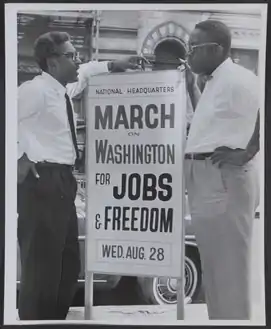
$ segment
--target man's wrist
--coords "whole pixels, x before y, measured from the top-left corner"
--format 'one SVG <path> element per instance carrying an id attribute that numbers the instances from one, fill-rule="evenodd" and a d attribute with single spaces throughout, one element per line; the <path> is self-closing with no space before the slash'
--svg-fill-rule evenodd
<path id="1" fill-rule="evenodd" d="M 125 68 L 123 66 L 123 62 L 117 60 L 115 61 L 108 62 L 108 68 L 109 72 L 116 73 L 118 73 L 125 72 Z"/>
<path id="2" fill-rule="evenodd" d="M 244 161 L 247 162 L 251 160 L 258 152 L 259 151 L 258 148 L 254 147 L 253 148 L 251 147 L 249 148 L 247 148 L 244 153 Z"/>

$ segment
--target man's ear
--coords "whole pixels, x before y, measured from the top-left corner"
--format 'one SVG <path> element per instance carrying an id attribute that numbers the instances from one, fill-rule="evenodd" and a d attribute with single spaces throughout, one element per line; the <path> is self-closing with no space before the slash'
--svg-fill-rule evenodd
<path id="1" fill-rule="evenodd" d="M 47 63 L 48 70 L 55 71 L 57 67 L 57 59 L 54 57 L 50 57 L 46 59 L 46 63 Z"/>
<path id="2" fill-rule="evenodd" d="M 223 46 L 219 45 L 217 47 L 217 54 L 221 56 L 224 55 L 224 51 L 225 53 Z"/>

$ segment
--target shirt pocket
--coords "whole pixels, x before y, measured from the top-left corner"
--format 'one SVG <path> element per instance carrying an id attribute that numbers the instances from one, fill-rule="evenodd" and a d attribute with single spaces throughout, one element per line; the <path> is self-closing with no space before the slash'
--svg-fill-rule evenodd
<path id="1" fill-rule="evenodd" d="M 231 78 L 230 80 L 226 79 L 227 80 L 220 80 L 214 88 L 214 92 L 213 105 L 215 110 L 214 114 L 217 119 L 219 119 L 226 120 L 224 119 L 232 120 L 240 118 L 240 114 L 238 110 L 233 105 L 233 95 L 232 90 L 233 88 Z"/>

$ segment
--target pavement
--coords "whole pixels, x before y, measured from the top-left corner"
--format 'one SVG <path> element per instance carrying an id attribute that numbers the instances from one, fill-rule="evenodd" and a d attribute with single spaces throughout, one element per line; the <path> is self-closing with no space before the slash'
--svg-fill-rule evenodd
<path id="1" fill-rule="evenodd" d="M 92 308 L 92 320 L 105 320 L 111 322 L 109 323 L 116 322 L 119 324 L 123 321 L 132 322 L 134 323 L 139 321 L 142 322 L 156 322 L 160 323 L 165 321 L 170 322 L 176 323 L 177 317 L 177 309 L 176 305 L 139 305 L 135 306 L 96 306 Z M 185 305 L 185 317 L 188 319 L 194 319 L 196 313 L 198 318 L 208 320 L 207 309 L 205 304 L 198 304 L 192 305 Z M 67 320 L 84 320 L 84 308 L 74 308 L 70 310 Z"/>
<path id="2" fill-rule="evenodd" d="M 120 306 L 94 306 L 91 311 L 91 320 L 85 320 L 84 316 L 85 312 L 83 307 L 77 307 L 71 308 L 67 318 L 65 322 L 72 324 L 99 324 L 124 325 L 183 325 L 181 324 L 190 325 L 265 325 L 265 321 L 261 309 L 255 305 L 256 306 L 253 317 L 251 321 L 213 321 L 208 320 L 208 317 L 206 304 L 186 304 L 184 311 L 184 321 L 177 321 L 177 309 L 176 305 L 166 305 Z M 44 321 L 40 322 L 36 321 L 20 321 L 19 324 L 59 324 L 64 322 L 62 321 Z"/>

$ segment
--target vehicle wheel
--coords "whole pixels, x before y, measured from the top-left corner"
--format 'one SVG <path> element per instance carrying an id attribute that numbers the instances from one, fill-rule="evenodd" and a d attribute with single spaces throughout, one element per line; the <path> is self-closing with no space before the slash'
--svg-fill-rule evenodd
<path id="1" fill-rule="evenodd" d="M 149 277 L 138 277 L 138 287 L 141 297 L 146 303 L 151 304 L 177 304 L 177 279 L 172 279 L 168 277 L 157 277 L 153 278 Z M 194 302 L 199 294 L 201 287 L 201 269 L 199 255 L 197 249 L 192 247 L 186 248 L 185 263 L 185 303 L 189 303 Z"/>

